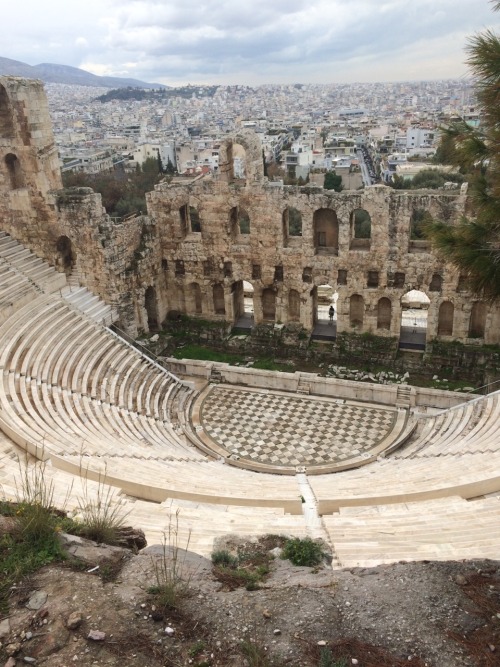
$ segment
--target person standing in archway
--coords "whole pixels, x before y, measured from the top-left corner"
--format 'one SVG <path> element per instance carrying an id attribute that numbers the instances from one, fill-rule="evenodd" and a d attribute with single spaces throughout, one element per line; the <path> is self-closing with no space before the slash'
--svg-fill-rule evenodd
<path id="1" fill-rule="evenodd" d="M 335 313 L 333 305 L 330 305 L 329 312 L 329 319 L 333 324 L 333 320 L 334 314 Z"/>

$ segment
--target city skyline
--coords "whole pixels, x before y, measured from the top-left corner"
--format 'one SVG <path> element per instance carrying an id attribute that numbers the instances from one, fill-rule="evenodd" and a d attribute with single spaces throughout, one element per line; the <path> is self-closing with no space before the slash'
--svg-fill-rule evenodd
<path id="1" fill-rule="evenodd" d="M 1 30 L 3 49 L 0 55 L 32 64 L 50 62 L 80 67 L 96 74 L 129 77 L 171 85 L 195 84 L 338 83 L 458 78 L 467 74 L 465 47 L 469 36 L 486 28 L 498 28 L 498 17 L 487 0 L 422 0 L 417 5 L 407 0 L 384 0 L 378 3 L 366 0 L 312 0 L 280 0 L 270 3 L 259 0 L 240 6 L 227 0 L 215 4 L 204 0 L 186 0 L 183 4 L 156 0 L 89 0 L 85 3 L 49 0 L 41 7 L 32 0 L 4 8 Z"/>

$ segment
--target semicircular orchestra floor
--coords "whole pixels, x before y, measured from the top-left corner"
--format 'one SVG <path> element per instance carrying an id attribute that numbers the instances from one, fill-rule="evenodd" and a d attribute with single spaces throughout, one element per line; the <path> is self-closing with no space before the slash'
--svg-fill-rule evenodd
<path id="1" fill-rule="evenodd" d="M 273 467 L 278 472 L 294 473 L 296 469 L 305 467 L 309 471 L 317 467 L 317 472 L 327 472 L 359 465 L 377 454 L 391 444 L 403 429 L 407 418 L 394 407 L 330 398 L 261 389 L 252 389 L 228 385 L 209 385 L 200 395 L 192 407 L 191 420 L 198 440 L 219 456 L 223 456 L 229 463 L 258 470 Z"/>

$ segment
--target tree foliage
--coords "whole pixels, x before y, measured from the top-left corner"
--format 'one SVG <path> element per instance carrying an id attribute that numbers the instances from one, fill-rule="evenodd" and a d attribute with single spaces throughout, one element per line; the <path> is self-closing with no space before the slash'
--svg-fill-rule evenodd
<path id="1" fill-rule="evenodd" d="M 327 189 L 334 190 L 337 192 L 341 192 L 343 188 L 342 181 L 342 177 L 334 172 L 326 172 L 324 180 L 324 188 Z"/>
<path id="2" fill-rule="evenodd" d="M 135 172 L 129 173 L 118 171 L 95 174 L 88 174 L 81 172 L 67 172 L 63 174 L 63 183 L 65 187 L 89 187 L 101 194 L 103 205 L 110 215 L 120 217 L 133 213 L 146 212 L 146 206 L 145 193 L 153 190 L 155 185 L 164 177 L 160 172 L 160 161 L 156 158 L 152 157 L 147 159 L 142 165 L 137 165 Z"/>
<path id="3" fill-rule="evenodd" d="M 462 120 L 452 124 L 446 131 L 447 138 L 453 143 L 453 150 L 448 150 L 448 158 L 468 174 L 469 190 L 474 206 L 474 213 L 470 218 L 463 217 L 457 225 L 451 226 L 444 221 L 433 221 L 426 225 L 425 232 L 443 259 L 454 264 L 467 279 L 473 293 L 492 299 L 500 299 L 500 38 L 490 29 L 469 38 L 467 46 L 467 62 L 476 80 L 476 91 L 481 120 L 479 127 L 474 127 Z M 500 10 L 500 2 L 493 2 L 494 11 Z"/>

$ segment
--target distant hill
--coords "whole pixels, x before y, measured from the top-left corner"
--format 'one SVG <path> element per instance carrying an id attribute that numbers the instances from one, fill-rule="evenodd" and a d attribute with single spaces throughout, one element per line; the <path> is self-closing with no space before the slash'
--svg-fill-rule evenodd
<path id="1" fill-rule="evenodd" d="M 130 78 L 98 76 L 79 68 L 58 64 L 44 63 L 33 66 L 23 62 L 6 58 L 0 56 L 0 75 L 6 75 L 40 79 L 47 83 L 58 83 L 96 87 L 105 87 L 112 88 L 129 86 L 150 89 L 162 87 L 170 88 L 162 84 L 150 83 Z"/>

